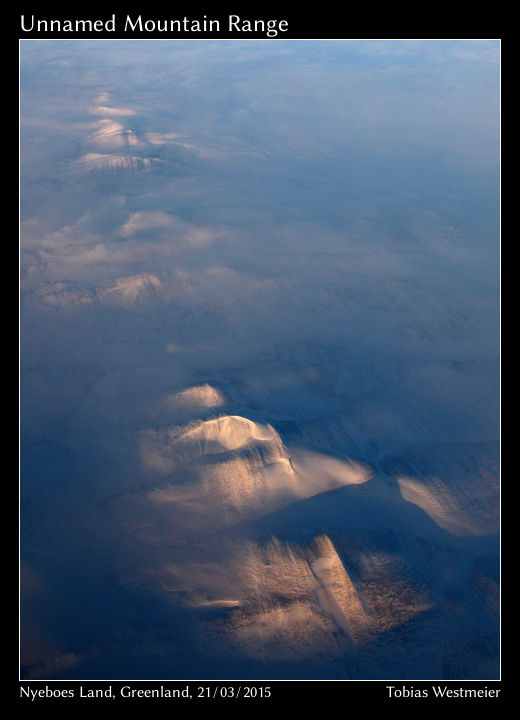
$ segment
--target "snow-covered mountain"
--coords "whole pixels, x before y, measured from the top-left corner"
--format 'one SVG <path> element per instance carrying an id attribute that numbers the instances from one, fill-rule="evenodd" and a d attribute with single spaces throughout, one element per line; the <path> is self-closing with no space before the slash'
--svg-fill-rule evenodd
<path id="1" fill-rule="evenodd" d="M 355 42 L 313 43 L 110 43 L 21 43 L 21 657 L 23 678 L 146 679 L 495 679 L 499 676 L 500 566 L 497 129 L 498 47 L 494 42 L 392 44 Z"/>

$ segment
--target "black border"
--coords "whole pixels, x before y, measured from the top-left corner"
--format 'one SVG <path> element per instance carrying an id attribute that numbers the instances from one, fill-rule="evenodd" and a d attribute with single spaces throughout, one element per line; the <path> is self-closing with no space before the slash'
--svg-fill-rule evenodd
<path id="1" fill-rule="evenodd" d="M 467 14 L 475 14 L 475 10 L 449 7 L 391 5 L 355 7 L 345 4 L 336 7 L 287 3 L 254 5 L 234 2 L 212 6 L 209 2 L 181 4 L 150 3 L 122 5 L 77 3 L 65 10 L 60 5 L 25 3 L 8 11 L 8 39 L 16 68 L 18 64 L 20 40 L 33 39 L 90 40 L 99 39 L 136 40 L 142 39 L 243 40 L 259 40 L 270 41 L 308 39 L 324 40 L 341 39 L 459 39 L 488 38 L 501 40 L 501 53 L 504 41 L 500 21 L 492 17 L 478 18 L 477 28 Z M 18 628 L 16 628 L 13 654 L 16 659 L 11 668 L 9 697 L 19 708 L 39 710 L 45 707 L 67 710 L 78 705 L 96 709 L 102 705 L 116 709 L 135 704 L 139 707 L 168 708 L 169 712 L 182 708 L 211 709 L 214 705 L 271 708 L 284 703 L 290 710 L 305 705 L 310 712 L 317 710 L 314 702 L 323 703 L 322 707 L 348 714 L 376 707 L 393 708 L 400 712 L 406 707 L 416 712 L 427 706 L 441 708 L 452 706 L 471 708 L 478 704 L 486 709 L 503 703 L 508 694 L 503 669 L 504 648 L 501 641 L 502 679 L 485 681 L 445 680 L 434 681 L 406 680 L 275 680 L 271 681 L 197 680 L 112 680 L 20 680 L 18 672 Z M 194 19 L 219 19 L 221 28 L 218 33 L 190 32 L 123 32 L 124 18 L 128 15 L 152 19 L 187 18 Z M 116 32 L 22 32 L 21 15 L 32 15 L 39 19 L 100 19 L 105 21 L 116 15 Z M 288 20 L 287 31 L 270 38 L 263 33 L 236 34 L 226 31 L 229 14 L 236 14 L 243 18 Z M 492 691 L 493 697 L 436 697 L 434 688 L 446 688 L 451 691 Z M 135 691 L 177 691 L 181 697 L 122 697 L 122 689 L 128 687 Z M 19 76 L 14 69 L 16 89 L 13 95 L 19 99 Z M 398 691 L 399 697 L 390 697 L 389 685 Z M 103 697 L 85 697 L 90 691 L 98 691 Z M 245 687 L 255 689 L 246 698 Z M 403 17 L 409 24 L 403 29 Z M 15 571 L 18 575 L 18 558 Z"/>

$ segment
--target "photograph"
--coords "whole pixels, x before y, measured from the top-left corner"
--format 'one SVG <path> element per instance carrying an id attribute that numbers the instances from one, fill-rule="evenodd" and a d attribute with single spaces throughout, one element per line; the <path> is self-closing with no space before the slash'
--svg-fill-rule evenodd
<path id="1" fill-rule="evenodd" d="M 424 693 L 421 681 L 455 694 L 469 681 L 485 681 L 487 695 L 500 679 L 500 39 L 327 39 L 290 36 L 288 21 L 229 16 L 229 22 L 173 10 L 160 16 L 137 12 L 81 21 L 43 13 L 22 15 L 19 40 L 20 250 L 19 257 L 20 531 L 19 681 L 24 693 L 72 692 L 113 694 L 118 682 L 123 698 L 146 696 L 133 683 L 155 680 L 157 697 L 169 697 L 168 680 L 197 693 L 206 681 L 231 681 L 224 686 L 272 693 L 277 681 L 343 681 L 386 681 L 387 694 Z"/>

